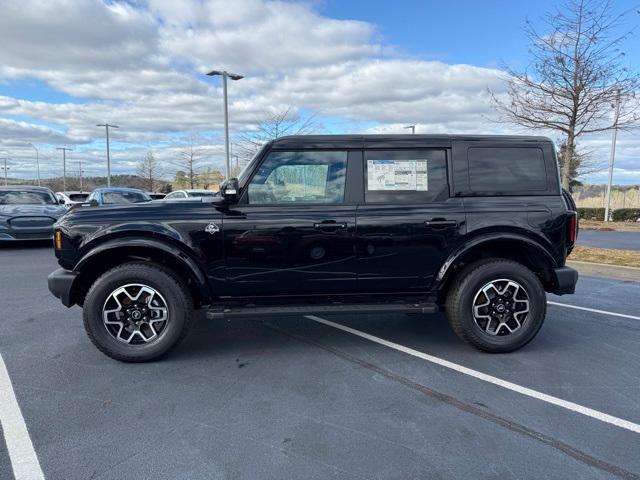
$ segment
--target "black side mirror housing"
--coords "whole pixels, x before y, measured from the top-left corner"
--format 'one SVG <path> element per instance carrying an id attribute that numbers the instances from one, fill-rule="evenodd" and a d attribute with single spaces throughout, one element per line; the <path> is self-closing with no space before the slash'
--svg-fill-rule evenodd
<path id="1" fill-rule="evenodd" d="M 59 200 L 58 198 L 58 203 L 61 205 L 65 205 L 65 203 L 66 203 L 64 199 L 60 198 Z"/>
<path id="2" fill-rule="evenodd" d="M 239 193 L 239 186 L 237 178 L 231 178 L 224 181 L 220 186 L 220 194 L 224 199 L 226 201 L 230 203 L 235 203 L 238 201 Z"/>

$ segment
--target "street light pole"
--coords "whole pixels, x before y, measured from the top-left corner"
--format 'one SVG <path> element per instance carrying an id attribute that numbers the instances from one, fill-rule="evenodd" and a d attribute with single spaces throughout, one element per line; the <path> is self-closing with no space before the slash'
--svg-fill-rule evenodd
<path id="1" fill-rule="evenodd" d="M 228 111 L 227 79 L 238 80 L 245 78 L 241 75 L 227 72 L 228 71 L 221 71 L 213 70 L 206 74 L 209 76 L 216 76 L 218 75 L 222 77 L 223 91 L 225 135 L 225 179 L 230 179 L 230 153 L 229 134 Z"/>
<path id="2" fill-rule="evenodd" d="M 79 164 L 79 174 L 80 192 L 84 191 L 83 190 L 83 175 L 82 164 L 82 160 L 81 158 L 78 160 Z"/>
<path id="3" fill-rule="evenodd" d="M 103 124 L 98 124 L 95 126 L 101 127 L 105 127 L 106 135 L 106 144 L 107 166 L 107 186 L 110 187 L 111 185 L 111 172 L 110 155 L 109 132 L 109 128 L 118 128 L 120 126 L 107 123 Z"/>
<path id="4" fill-rule="evenodd" d="M 63 154 L 63 191 L 66 191 L 66 152 L 68 151 L 72 151 L 72 149 L 71 148 L 63 147 L 58 147 L 57 150 L 61 150 Z"/>
<path id="5" fill-rule="evenodd" d="M 33 144 L 30 144 L 31 147 L 35 150 L 36 154 L 37 177 L 37 182 L 38 186 L 41 186 L 40 174 L 39 157 L 39 151 L 37 147 Z"/>
<path id="6" fill-rule="evenodd" d="M 612 134 L 612 140 L 609 165 L 608 180 L 606 192 L 605 209 L 605 216 L 604 221 L 609 222 L 610 201 L 610 197 L 613 178 L 613 172 L 615 157 L 615 153 L 617 137 L 617 124 L 620 111 L 620 91 L 618 91 L 616 98 L 615 109 L 614 124 Z"/>
<path id="7" fill-rule="evenodd" d="M 410 126 L 405 126 L 404 129 L 410 129 L 412 130 L 412 134 L 415 134 L 415 125 L 408 125 Z"/>
<path id="8" fill-rule="evenodd" d="M 7 186 L 8 184 L 8 178 L 7 174 L 9 167 L 7 166 L 7 162 L 8 158 L 3 158 L 4 162 L 4 167 L 2 167 L 4 171 L 4 185 Z"/>

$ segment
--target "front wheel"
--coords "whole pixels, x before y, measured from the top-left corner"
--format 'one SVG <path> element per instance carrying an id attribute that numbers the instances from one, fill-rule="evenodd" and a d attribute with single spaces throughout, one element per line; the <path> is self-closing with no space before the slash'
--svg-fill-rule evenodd
<path id="1" fill-rule="evenodd" d="M 192 323 L 193 311 L 192 299 L 182 282 L 170 270 L 158 265 L 138 262 L 122 264 L 104 273 L 91 287 L 84 302 L 83 319 L 88 336 L 97 348 L 109 357 L 126 362 L 142 362 L 156 359 L 164 355 L 177 346 L 186 335 Z"/>
<path id="2" fill-rule="evenodd" d="M 481 350 L 488 352 L 509 352 L 521 348 L 534 338 L 542 326 L 546 313 L 546 297 L 544 289 L 538 277 L 526 267 L 514 261 L 501 259 L 489 259 L 471 265 L 461 272 L 453 284 L 447 296 L 446 303 L 447 316 L 453 330 L 460 338 Z"/>

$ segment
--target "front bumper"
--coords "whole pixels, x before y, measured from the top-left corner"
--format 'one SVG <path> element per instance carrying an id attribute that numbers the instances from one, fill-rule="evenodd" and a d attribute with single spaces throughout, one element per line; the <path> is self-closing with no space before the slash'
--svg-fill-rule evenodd
<path id="1" fill-rule="evenodd" d="M 71 294 L 74 282 L 78 275 L 78 273 L 60 268 L 58 268 L 48 276 L 48 286 L 49 290 L 55 297 L 59 298 L 64 306 L 71 307 L 75 302 L 72 301 L 72 296 Z"/>
<path id="2" fill-rule="evenodd" d="M 45 231 L 40 231 L 25 233 L 20 233 L 14 232 L 10 230 L 6 231 L 0 231 L 0 242 L 10 242 L 33 241 L 39 241 L 52 240 L 53 236 L 53 229 L 49 229 Z"/>
<path id="3" fill-rule="evenodd" d="M 578 271 L 572 268 L 567 266 L 553 269 L 553 289 L 552 293 L 559 295 L 572 294 L 575 292 L 575 287 L 578 280 Z"/>

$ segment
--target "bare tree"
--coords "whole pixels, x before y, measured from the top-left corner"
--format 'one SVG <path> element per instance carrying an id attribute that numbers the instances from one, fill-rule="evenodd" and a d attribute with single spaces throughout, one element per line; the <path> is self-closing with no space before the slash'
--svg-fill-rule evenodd
<path id="1" fill-rule="evenodd" d="M 261 121 L 256 124 L 254 130 L 240 134 L 234 144 L 235 148 L 233 154 L 238 156 L 245 161 L 249 160 L 261 149 L 263 145 L 274 139 L 288 135 L 300 135 L 313 133 L 321 130 L 321 126 L 315 116 L 301 117 L 293 111 L 291 105 L 289 107 L 268 115 L 266 120 Z"/>
<path id="2" fill-rule="evenodd" d="M 159 180 L 163 173 L 163 168 L 160 162 L 155 157 L 152 151 L 150 149 L 146 154 L 144 159 L 139 162 L 137 166 L 137 174 L 143 181 L 147 190 L 153 192 L 159 184 L 158 180 Z"/>
<path id="3" fill-rule="evenodd" d="M 563 187 L 568 188 L 573 175 L 579 172 L 581 156 L 576 154 L 576 142 L 581 135 L 613 129 L 633 127 L 640 122 L 634 93 L 640 85 L 640 75 L 627 69 L 624 62 L 623 45 L 632 32 L 619 33 L 626 13 L 615 14 L 610 0 L 566 0 L 560 10 L 542 17 L 544 32 L 539 31 L 528 21 L 526 27 L 532 58 L 530 68 L 520 72 L 507 68 L 508 73 L 506 99 L 490 91 L 493 105 L 502 115 L 504 121 L 534 129 L 556 130 L 562 135 L 564 147 L 560 160 Z M 618 98 L 621 103 L 620 113 L 616 116 L 613 107 Z"/>
<path id="4" fill-rule="evenodd" d="M 188 139 L 187 145 L 181 150 L 180 150 L 178 158 L 173 162 L 184 171 L 188 188 L 194 189 L 198 182 L 198 175 L 200 171 L 201 165 L 200 165 L 204 155 L 204 151 L 198 147 L 199 142 L 197 137 L 193 136 Z"/>

